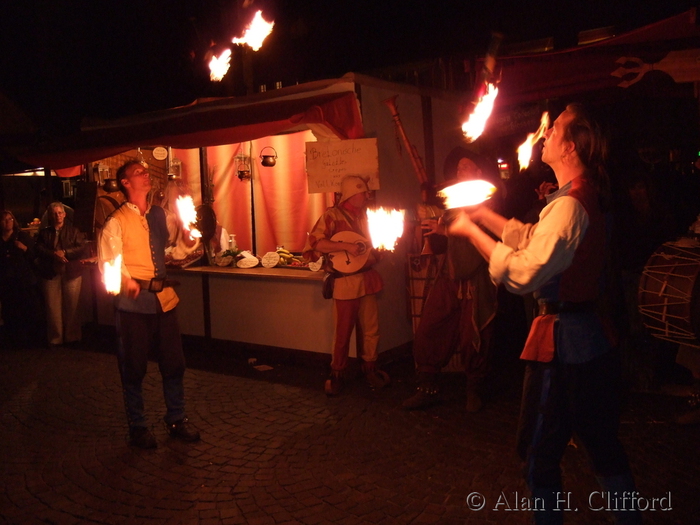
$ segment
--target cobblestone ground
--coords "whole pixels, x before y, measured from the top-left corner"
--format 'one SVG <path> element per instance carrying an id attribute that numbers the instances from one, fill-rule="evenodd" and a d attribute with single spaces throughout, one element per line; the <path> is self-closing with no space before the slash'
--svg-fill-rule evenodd
<path id="1" fill-rule="evenodd" d="M 127 446 L 121 394 L 114 356 L 105 348 L 0 351 L 0 405 L 2 410 L 0 520 L 12 524 L 179 524 L 457 524 L 472 523 L 525 524 L 532 518 L 529 512 L 515 510 L 526 494 L 513 448 L 519 400 L 517 385 L 494 397 L 479 414 L 465 414 L 459 380 L 448 379 L 445 403 L 424 411 L 405 412 L 399 406 L 413 388 L 410 366 L 398 362 L 388 367 L 394 379 L 392 386 L 376 394 L 361 382 L 354 383 L 343 396 L 329 400 L 322 392 L 324 370 L 271 363 L 272 371 L 226 369 L 222 358 L 213 366 L 187 369 L 186 384 L 189 417 L 202 432 L 202 441 L 191 446 L 168 438 L 161 424 L 162 396 L 157 366 L 151 362 L 145 386 L 146 405 L 159 446 L 155 451 L 134 450 Z M 699 428 L 677 426 L 669 422 L 686 400 L 650 394 L 630 394 L 620 432 L 629 453 L 641 495 L 650 499 L 671 496 L 671 509 L 644 512 L 646 524 L 696 524 L 700 505 Z M 611 523 L 609 514 L 588 510 L 588 496 L 598 489 L 580 448 L 569 446 L 564 463 L 565 490 L 570 491 L 573 511 L 565 513 L 566 524 Z M 466 501 L 471 493 L 480 493 L 486 507 L 472 511 Z"/>

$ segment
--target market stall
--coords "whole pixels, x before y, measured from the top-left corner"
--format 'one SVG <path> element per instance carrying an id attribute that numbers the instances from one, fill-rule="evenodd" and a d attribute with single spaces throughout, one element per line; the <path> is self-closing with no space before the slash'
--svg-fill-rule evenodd
<path id="1" fill-rule="evenodd" d="M 420 187 L 409 156 L 397 141 L 394 123 L 385 101 L 395 96 L 405 125 L 432 178 L 439 171 L 446 152 L 461 141 L 457 98 L 443 93 L 426 93 L 414 88 L 351 74 L 339 79 L 300 85 L 247 97 L 201 101 L 191 106 L 85 127 L 82 136 L 27 153 L 27 159 L 66 168 L 79 160 L 93 167 L 92 173 L 104 186 L 124 157 L 141 155 L 146 163 L 157 167 L 156 186 L 161 190 L 174 181 L 193 197 L 195 206 L 211 206 L 219 228 L 232 237 L 239 251 L 247 251 L 260 258 L 282 246 L 296 255 L 301 251 L 310 228 L 332 200 L 335 187 L 347 170 L 368 169 L 378 207 L 407 210 L 408 221 L 415 220 L 414 210 L 420 199 Z M 240 268 L 233 264 L 220 267 L 214 253 L 205 254 L 197 263 L 171 269 L 171 277 L 178 281 L 179 315 L 183 334 L 207 339 L 237 342 L 324 354 L 330 352 L 333 327 L 331 303 L 321 296 L 321 274 L 305 266 Z M 393 252 L 388 250 L 377 267 L 386 285 L 379 297 L 380 321 L 380 353 L 404 347 L 413 339 L 407 292 L 407 252 L 412 246 L 402 240 Z M 95 266 L 85 301 L 85 318 L 107 326 L 113 324 L 111 297 L 104 290 Z M 320 163 L 322 175 L 310 178 L 309 161 L 310 146 L 332 159 Z M 361 156 L 362 169 L 352 164 Z M 370 153 L 357 151 L 370 144 Z"/>

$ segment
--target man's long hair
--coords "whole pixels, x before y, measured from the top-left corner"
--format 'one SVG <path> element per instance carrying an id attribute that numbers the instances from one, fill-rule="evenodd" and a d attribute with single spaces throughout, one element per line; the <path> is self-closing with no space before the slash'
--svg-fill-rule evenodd
<path id="1" fill-rule="evenodd" d="M 566 109 L 574 115 L 574 119 L 570 122 L 566 129 L 565 138 L 573 142 L 580 160 L 587 170 L 592 181 L 599 193 L 600 204 L 603 211 L 609 211 L 611 203 L 611 195 L 610 182 L 607 170 L 608 154 L 608 139 L 602 127 L 589 108 L 579 103 L 568 104 Z"/>

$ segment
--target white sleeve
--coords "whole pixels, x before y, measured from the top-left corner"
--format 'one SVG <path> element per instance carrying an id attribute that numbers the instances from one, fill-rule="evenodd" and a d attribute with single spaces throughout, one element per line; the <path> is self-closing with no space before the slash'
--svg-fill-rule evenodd
<path id="1" fill-rule="evenodd" d="M 123 250 L 121 225 L 120 221 L 110 216 L 101 231 L 98 244 L 98 265 L 101 272 L 104 272 L 104 263 L 107 262 L 113 263 L 118 255 L 121 255 Z M 121 273 L 130 278 L 130 275 L 124 264 L 121 264 Z"/>
<path id="2" fill-rule="evenodd" d="M 562 196 L 551 203 L 542 210 L 539 222 L 534 225 L 505 225 L 503 236 L 505 243 L 498 243 L 491 257 L 489 267 L 490 275 L 495 282 L 502 283 L 510 292 L 524 294 L 537 290 L 554 276 L 562 272 L 570 266 L 577 248 L 587 229 L 589 222 L 588 215 L 582 205 L 574 197 Z"/>

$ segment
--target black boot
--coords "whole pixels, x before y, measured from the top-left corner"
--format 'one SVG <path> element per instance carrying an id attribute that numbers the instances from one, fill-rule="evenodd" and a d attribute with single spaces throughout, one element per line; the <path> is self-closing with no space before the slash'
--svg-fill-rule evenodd
<path id="1" fill-rule="evenodd" d="M 563 525 L 563 512 L 560 507 L 562 490 L 561 486 L 556 487 L 535 487 L 531 489 L 532 502 L 534 522 L 537 525 Z"/>
<path id="2" fill-rule="evenodd" d="M 414 395 L 409 398 L 402 403 L 402 409 L 410 410 L 426 408 L 435 404 L 439 401 L 439 392 L 437 386 L 437 373 L 419 372 L 418 379 L 418 386 Z"/>
<path id="3" fill-rule="evenodd" d="M 603 477 L 596 477 L 597 481 L 603 489 L 607 496 L 611 497 L 611 507 L 616 525 L 642 525 L 642 517 L 637 504 L 634 503 L 633 496 L 639 496 L 631 473 L 626 473 L 618 475 Z"/>

